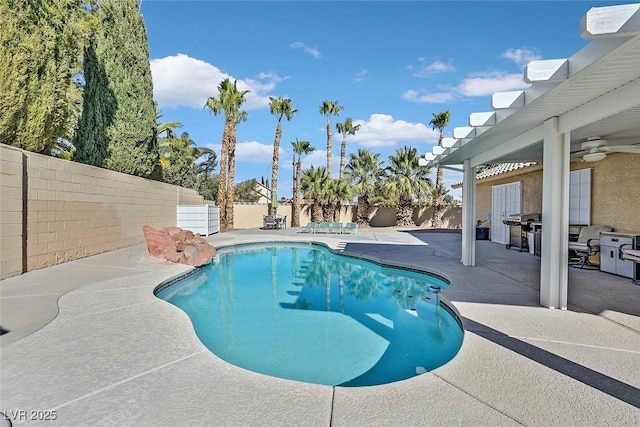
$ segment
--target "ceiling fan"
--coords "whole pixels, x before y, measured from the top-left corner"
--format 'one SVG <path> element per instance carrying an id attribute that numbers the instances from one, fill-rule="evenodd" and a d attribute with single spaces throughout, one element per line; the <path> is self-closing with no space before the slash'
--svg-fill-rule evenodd
<path id="1" fill-rule="evenodd" d="M 572 161 L 594 162 L 599 161 L 604 159 L 608 153 L 618 152 L 625 153 L 640 154 L 640 144 L 624 145 L 608 145 L 608 141 L 599 137 L 591 137 L 581 144 L 581 150 L 571 153 L 571 157 Z"/>

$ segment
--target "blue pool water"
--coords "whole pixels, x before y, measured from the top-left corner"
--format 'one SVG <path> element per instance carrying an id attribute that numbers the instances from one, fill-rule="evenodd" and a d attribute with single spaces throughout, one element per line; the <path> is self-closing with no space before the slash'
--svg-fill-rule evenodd
<path id="1" fill-rule="evenodd" d="M 222 359 L 249 370 L 278 377 L 313 383 L 346 386 L 369 386 L 403 380 L 434 369 L 454 358 L 462 343 L 463 331 L 451 309 L 440 302 L 438 291 L 448 286 L 447 282 L 433 276 L 410 271 L 380 266 L 374 263 L 340 255 L 320 245 L 262 244 L 241 246 L 220 250 L 212 263 L 177 283 L 158 287 L 157 296 L 184 310 L 192 320 L 196 333 L 205 346 Z"/>

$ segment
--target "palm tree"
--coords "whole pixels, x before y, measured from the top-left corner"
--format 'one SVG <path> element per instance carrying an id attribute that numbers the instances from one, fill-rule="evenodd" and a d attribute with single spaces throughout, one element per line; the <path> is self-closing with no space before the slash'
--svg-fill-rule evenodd
<path id="1" fill-rule="evenodd" d="M 220 181 L 218 191 L 218 204 L 220 208 L 220 221 L 223 229 L 232 228 L 233 224 L 234 183 L 235 173 L 235 152 L 237 124 L 247 120 L 247 112 L 240 109 L 245 100 L 245 95 L 250 91 L 237 91 L 237 79 L 232 83 L 227 77 L 218 86 L 219 98 L 209 97 L 205 105 L 216 115 L 224 113 L 225 121 L 221 144 L 220 165 Z"/>
<path id="2" fill-rule="evenodd" d="M 342 206 L 342 202 L 350 201 L 352 196 L 352 192 L 350 184 L 347 180 L 327 179 L 327 182 L 324 186 L 324 191 L 322 196 L 323 206 L 323 214 L 325 222 L 337 221 L 339 220 L 340 212 Z"/>
<path id="3" fill-rule="evenodd" d="M 311 200 L 311 221 L 316 222 L 323 222 L 323 217 L 322 203 L 325 193 L 325 188 L 329 179 L 326 168 L 322 167 L 311 167 L 302 172 L 302 189 L 304 192 L 305 199 Z"/>
<path id="4" fill-rule="evenodd" d="M 291 104 L 291 99 L 279 97 L 277 99 L 270 96 L 270 112 L 278 118 L 273 147 L 272 171 L 271 188 L 271 193 L 273 198 L 277 193 L 277 181 L 278 173 L 279 151 L 282 132 L 281 122 L 283 117 L 286 117 L 289 122 L 292 119 L 293 115 L 299 111 L 294 109 Z M 276 214 L 274 205 L 269 203 L 268 214 L 272 215 Z"/>
<path id="5" fill-rule="evenodd" d="M 379 160 L 380 154 L 364 149 L 359 149 L 357 156 L 351 153 L 349 162 L 345 168 L 347 179 L 351 182 L 354 191 L 358 197 L 356 215 L 356 223 L 363 225 L 368 225 L 369 221 L 368 213 L 369 209 L 369 200 L 375 193 L 377 187 L 384 173 L 382 166 L 383 162 Z"/>
<path id="6" fill-rule="evenodd" d="M 294 153 L 293 160 L 295 167 L 295 180 L 294 199 L 292 205 L 292 220 L 291 227 L 300 227 L 300 202 L 301 180 L 301 158 L 303 154 L 307 155 L 316 150 L 311 145 L 309 141 L 301 141 L 297 139 L 292 143 Z M 298 157 L 296 161 L 296 153 Z"/>
<path id="7" fill-rule="evenodd" d="M 397 201 L 397 226 L 414 226 L 413 215 L 413 202 L 414 198 L 420 200 L 432 192 L 431 181 L 427 176 L 430 172 L 429 168 L 419 165 L 417 149 L 405 146 L 396 150 L 396 156 L 389 156 L 389 165 L 385 170 L 387 175 L 382 184 L 382 188 L 385 193 L 394 195 Z"/>
<path id="8" fill-rule="evenodd" d="M 168 138 L 175 138 L 175 129 L 184 127 L 181 122 L 175 121 L 163 122 L 159 122 L 160 118 L 163 116 L 161 112 L 156 103 L 155 102 L 156 110 L 156 133 L 159 139 L 160 137 Z"/>
<path id="9" fill-rule="evenodd" d="M 438 166 L 436 174 L 436 181 L 433 202 L 432 227 L 441 227 L 442 223 L 442 218 L 444 214 L 443 197 L 444 194 L 443 189 L 443 169 Z M 443 132 L 450 120 L 450 112 L 447 110 L 437 114 L 433 113 L 433 118 L 429 123 L 432 127 L 433 130 L 438 129 L 439 133 L 438 146 L 441 147 L 444 135 Z"/>
<path id="10" fill-rule="evenodd" d="M 327 165 L 326 169 L 329 177 L 333 176 L 332 175 L 332 136 L 331 129 L 330 116 L 333 115 L 338 116 L 343 107 L 338 104 L 338 101 L 332 101 L 324 100 L 321 105 L 319 109 L 320 114 L 325 115 L 327 118 L 326 130 L 327 136 Z"/>
<path id="11" fill-rule="evenodd" d="M 342 134 L 343 136 L 341 145 L 340 158 L 339 179 L 342 179 L 345 169 L 346 145 L 346 140 L 348 135 L 355 135 L 362 125 L 358 125 L 360 124 L 354 126 L 351 118 L 347 117 L 344 123 L 337 123 L 336 126 L 338 133 Z"/>

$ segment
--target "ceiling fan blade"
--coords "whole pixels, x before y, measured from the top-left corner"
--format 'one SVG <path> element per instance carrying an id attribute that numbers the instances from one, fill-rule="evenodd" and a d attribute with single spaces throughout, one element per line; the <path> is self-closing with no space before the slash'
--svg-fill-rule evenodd
<path id="1" fill-rule="evenodd" d="M 570 156 L 575 157 L 573 156 L 578 156 L 580 157 L 585 154 L 589 153 L 590 150 L 579 150 L 570 153 Z"/>
<path id="2" fill-rule="evenodd" d="M 630 145 L 622 145 L 618 146 L 610 146 L 602 147 L 598 150 L 605 152 L 610 152 L 631 153 L 640 154 L 640 146 Z"/>

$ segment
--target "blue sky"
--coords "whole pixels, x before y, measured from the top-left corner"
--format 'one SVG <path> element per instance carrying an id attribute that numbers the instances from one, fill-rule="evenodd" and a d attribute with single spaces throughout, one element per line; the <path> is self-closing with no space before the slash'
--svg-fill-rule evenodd
<path id="1" fill-rule="evenodd" d="M 422 155 L 437 144 L 438 134 L 429 125 L 433 113 L 449 110 L 452 116 L 444 136 L 451 137 L 454 127 L 467 126 L 470 113 L 491 110 L 491 95 L 496 92 L 527 88 L 522 78 L 523 68 L 530 60 L 568 58 L 588 43 L 580 37 L 580 19 L 591 7 L 630 2 L 552 1 L 446 1 L 258 1 L 176 1 L 142 0 L 141 9 L 147 29 L 155 97 L 163 114 L 162 121 L 180 121 L 197 145 L 219 150 L 224 118 L 212 114 L 202 107 L 209 96 L 218 97 L 217 86 L 223 78 L 237 79 L 240 89 L 252 91 L 246 97 L 247 122 L 238 125 L 236 182 L 252 178 L 271 177 L 272 146 L 277 122 L 268 107 L 269 97 L 288 97 L 299 111 L 290 122 L 283 121 L 278 187 L 278 196 L 290 197 L 292 192 L 292 153 L 290 141 L 307 139 L 317 150 L 303 161 L 303 167 L 326 165 L 326 118 L 318 112 L 323 100 L 338 101 L 344 108 L 339 116 L 331 116 L 333 135 L 333 174 L 337 177 L 341 138 L 334 126 L 349 117 L 362 128 L 347 140 L 347 155 L 364 147 L 379 153 L 384 161 L 403 145 L 415 146 Z M 461 180 L 461 174 L 445 171 L 445 186 Z M 459 190 L 449 190 L 458 199 Z"/>

